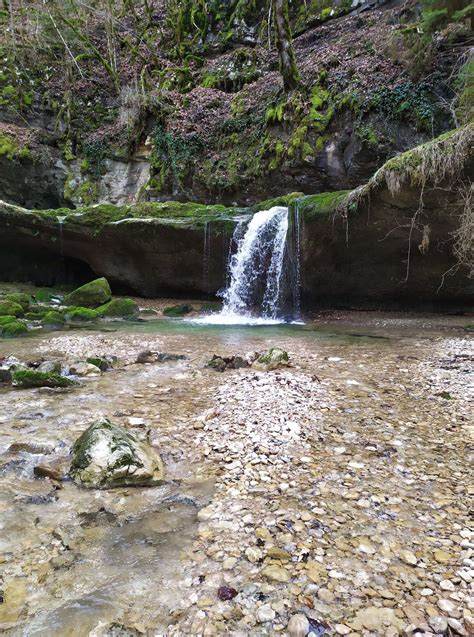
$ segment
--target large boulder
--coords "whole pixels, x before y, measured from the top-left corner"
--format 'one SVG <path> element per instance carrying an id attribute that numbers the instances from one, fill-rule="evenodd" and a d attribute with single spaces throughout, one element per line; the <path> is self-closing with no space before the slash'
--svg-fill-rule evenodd
<path id="1" fill-rule="evenodd" d="M 95 308 L 109 302 L 112 296 L 110 286 L 106 278 L 102 277 L 83 285 L 64 297 L 64 304 L 69 305 L 90 308 Z"/>
<path id="2" fill-rule="evenodd" d="M 14 316 L 18 317 L 23 316 L 24 312 L 23 307 L 18 303 L 11 300 L 5 299 L 0 301 L 0 316 Z"/>
<path id="3" fill-rule="evenodd" d="M 110 488 L 126 486 L 152 486 L 160 483 L 164 476 L 163 464 L 159 455 L 148 445 L 142 442 L 132 433 L 106 419 L 101 419 L 90 425 L 74 444 L 72 451 L 72 459 L 70 473 L 75 482 L 84 487 L 91 488 Z"/>
<path id="4" fill-rule="evenodd" d="M 120 299 L 113 299 L 97 308 L 97 311 L 101 316 L 113 318 L 129 318 L 135 316 L 138 312 L 139 309 L 137 303 L 131 299 L 127 298 L 122 298 Z"/>

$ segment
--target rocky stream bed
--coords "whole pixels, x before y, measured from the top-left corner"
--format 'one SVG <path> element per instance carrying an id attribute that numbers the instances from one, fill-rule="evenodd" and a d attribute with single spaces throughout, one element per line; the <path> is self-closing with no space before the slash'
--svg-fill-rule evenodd
<path id="1" fill-rule="evenodd" d="M 457 317 L 406 319 L 380 316 L 364 329 L 359 316 L 336 324 L 262 328 L 213 328 L 178 320 L 33 336 L 0 342 L 0 357 L 13 354 L 21 360 L 54 360 L 69 364 L 94 356 L 117 356 L 113 369 L 80 377 L 78 386 L 66 390 L 0 388 L 1 581 L 0 630 L 7 635 L 81 636 L 86 635 L 251 635 L 389 637 L 400 635 L 473 635 L 474 539 L 472 529 L 472 471 L 473 343 Z M 91 422 L 105 416 L 154 446 L 163 460 L 166 478 L 161 486 L 104 490 L 82 489 L 70 481 L 34 477 L 34 467 L 43 464 L 67 471 L 71 445 Z M 204 366 L 211 356 L 261 351 L 276 345 L 289 351 L 290 366 L 267 372 L 246 368 L 217 372 Z M 138 353 L 146 350 L 184 354 L 186 359 L 166 362 L 136 363 Z"/>

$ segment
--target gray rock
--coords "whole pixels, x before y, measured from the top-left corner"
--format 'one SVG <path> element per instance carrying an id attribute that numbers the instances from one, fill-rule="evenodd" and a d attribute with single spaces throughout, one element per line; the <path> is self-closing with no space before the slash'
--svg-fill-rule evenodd
<path id="1" fill-rule="evenodd" d="M 446 617 L 442 616 L 434 616 L 429 619 L 429 624 L 435 633 L 444 633 L 447 629 L 448 625 L 448 621 Z"/>
<path id="2" fill-rule="evenodd" d="M 72 459 L 70 473 L 75 482 L 87 488 L 111 488 L 125 486 L 152 486 L 160 483 L 164 475 L 163 465 L 160 457 L 151 446 L 142 442 L 132 433 L 106 419 L 92 423 L 74 444 L 72 451 Z"/>
<path id="3" fill-rule="evenodd" d="M 256 361 L 252 365 L 253 368 L 261 371 L 268 371 L 276 369 L 282 366 L 287 366 L 289 361 L 288 353 L 285 350 L 275 347 L 260 355 Z"/>

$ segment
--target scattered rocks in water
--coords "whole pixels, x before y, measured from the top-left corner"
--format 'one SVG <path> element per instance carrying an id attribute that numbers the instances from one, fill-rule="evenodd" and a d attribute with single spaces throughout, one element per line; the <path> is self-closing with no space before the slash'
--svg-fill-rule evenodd
<path id="1" fill-rule="evenodd" d="M 192 312 L 193 310 L 193 306 L 189 304 L 179 304 L 177 305 L 170 306 L 163 309 L 163 315 L 170 317 L 178 317 L 183 316 Z"/>
<path id="2" fill-rule="evenodd" d="M 158 352 L 154 352 L 150 350 L 144 350 L 138 353 L 138 354 L 135 362 L 139 364 L 145 364 L 157 362 L 158 358 Z"/>
<path id="3" fill-rule="evenodd" d="M 10 445 L 7 449 L 8 453 L 14 454 L 23 453 L 27 453 L 35 455 L 45 455 L 50 454 L 52 450 L 50 447 L 32 442 L 15 442 Z"/>
<path id="4" fill-rule="evenodd" d="M 49 466 L 45 465 L 36 465 L 33 470 L 34 476 L 38 478 L 48 478 L 55 481 L 60 482 L 66 479 L 66 473 L 59 468 Z"/>
<path id="5" fill-rule="evenodd" d="M 12 386 L 18 388 L 61 388 L 72 387 L 77 384 L 74 380 L 53 372 L 48 373 L 34 370 L 17 370 L 12 373 Z"/>
<path id="6" fill-rule="evenodd" d="M 62 369 L 61 361 L 42 361 L 36 369 L 38 372 L 47 373 L 53 373 L 60 374 Z"/>
<path id="7" fill-rule="evenodd" d="M 72 292 L 65 296 L 64 300 L 64 304 L 70 306 L 76 306 L 84 308 L 95 308 L 101 306 L 111 300 L 112 294 L 108 280 L 102 277 L 77 288 Z"/>
<path id="8" fill-rule="evenodd" d="M 180 354 L 169 353 L 163 352 L 160 353 L 149 350 L 145 350 L 140 352 L 137 356 L 136 363 L 144 364 L 153 363 L 157 363 L 172 362 L 181 360 L 185 360 L 188 358 L 184 355 Z"/>
<path id="9" fill-rule="evenodd" d="M 82 527 L 106 527 L 115 525 L 117 521 L 117 515 L 111 512 L 106 510 L 105 507 L 101 507 L 98 511 L 92 512 L 85 512 L 79 513 L 80 523 Z"/>
<path id="10" fill-rule="evenodd" d="M 251 352 L 243 356 L 239 355 L 223 356 L 214 354 L 212 358 L 205 366 L 219 372 L 223 372 L 230 369 L 238 369 L 251 367 L 259 371 L 267 371 L 274 370 L 289 364 L 289 358 L 287 352 L 278 348 L 273 348 L 262 354 L 255 352 Z"/>
<path id="11" fill-rule="evenodd" d="M 84 377 L 93 376 L 97 376 L 101 374 L 101 369 L 94 364 L 86 362 L 81 361 L 73 363 L 68 366 L 68 373 L 75 376 Z"/>
<path id="12" fill-rule="evenodd" d="M 86 359 L 86 363 L 93 365 L 103 372 L 107 371 L 113 368 L 114 365 L 117 361 L 117 357 L 111 356 L 113 357 L 99 357 L 89 357 Z"/>
<path id="13" fill-rule="evenodd" d="M 160 483 L 164 476 L 163 464 L 160 457 L 151 446 L 139 440 L 136 435 L 104 418 L 90 425 L 75 443 L 72 449 L 71 476 L 75 482 L 84 487 L 105 489 L 123 486 L 152 486 Z"/>

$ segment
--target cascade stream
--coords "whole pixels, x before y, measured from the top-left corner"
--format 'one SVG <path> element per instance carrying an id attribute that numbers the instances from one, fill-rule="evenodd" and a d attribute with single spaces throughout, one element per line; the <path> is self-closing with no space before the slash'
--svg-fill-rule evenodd
<path id="1" fill-rule="evenodd" d="M 296 229 L 295 256 L 289 248 L 289 209 L 283 206 L 275 206 L 270 209 L 257 212 L 248 223 L 243 221 L 236 226 L 231 244 L 228 266 L 228 285 L 222 294 L 224 304 L 221 313 L 207 318 L 206 322 L 229 324 L 242 323 L 281 323 L 288 317 L 288 298 L 290 298 L 292 319 L 299 314 L 299 290 L 295 289 L 300 286 L 299 265 L 291 263 L 299 257 L 299 228 Z"/>

